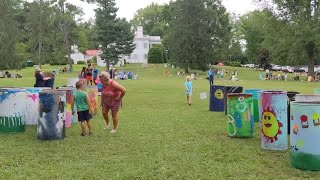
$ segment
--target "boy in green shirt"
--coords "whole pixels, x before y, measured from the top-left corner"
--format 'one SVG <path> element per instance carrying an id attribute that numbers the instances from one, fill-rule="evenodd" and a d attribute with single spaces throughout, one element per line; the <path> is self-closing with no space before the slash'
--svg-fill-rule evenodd
<path id="1" fill-rule="evenodd" d="M 82 90 L 84 85 L 83 84 L 80 80 L 76 83 L 76 87 L 77 91 L 74 95 L 74 102 L 76 103 L 77 109 L 78 120 L 81 124 L 82 131 L 81 136 L 85 136 L 86 134 L 85 120 L 87 123 L 87 124 L 89 131 L 89 135 L 93 135 L 91 121 L 92 116 L 91 115 L 93 111 L 92 112 L 92 107 L 87 93 Z M 74 105 L 75 104 L 72 104 L 72 108 Z"/>

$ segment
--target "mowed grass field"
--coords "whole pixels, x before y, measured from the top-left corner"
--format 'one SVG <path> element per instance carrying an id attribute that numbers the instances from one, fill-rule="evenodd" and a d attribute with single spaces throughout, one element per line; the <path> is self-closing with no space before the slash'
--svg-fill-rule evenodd
<path id="1" fill-rule="evenodd" d="M 209 84 L 205 77 L 207 72 L 199 74 L 202 80 L 193 80 L 194 92 L 193 103 L 191 107 L 187 105 L 184 88 L 184 77 L 175 75 L 176 70 L 170 69 L 172 76 L 165 78 L 163 64 L 143 69 L 140 65 L 128 65 L 120 68 L 139 74 L 140 80 L 117 81 L 127 89 L 127 93 L 123 101 L 123 107 L 119 114 L 119 128 L 117 134 L 112 134 L 104 129 L 104 124 L 101 112 L 93 118 L 94 136 L 80 137 L 80 125 L 74 124 L 66 133 L 66 139 L 59 141 L 40 141 L 36 139 L 36 126 L 28 126 L 25 133 L 19 134 L 0 134 L 0 179 L 242 179 L 320 179 L 320 172 L 305 171 L 292 168 L 289 161 L 289 150 L 284 152 L 262 150 L 260 146 L 259 125 L 256 123 L 254 137 L 249 139 L 232 139 L 227 136 L 227 120 L 224 113 L 209 112 L 209 100 L 200 100 L 200 92 L 209 92 Z M 259 72 L 250 69 L 238 68 L 240 82 L 235 82 L 215 80 L 215 84 L 224 85 L 239 85 L 245 88 L 278 89 L 308 93 L 312 93 L 314 88 L 320 87 L 320 83 L 314 83 L 290 81 L 259 81 Z M 0 86 L 30 87 L 34 85 L 33 68 L 22 69 L 24 78 L 20 79 L 0 79 Z M 82 66 L 75 66 L 76 72 L 71 74 L 60 74 L 56 76 L 55 86 L 65 86 L 68 78 L 77 76 Z M 54 70 L 58 67 L 43 66 L 43 70 Z M 236 68 L 225 68 L 230 73 Z"/>

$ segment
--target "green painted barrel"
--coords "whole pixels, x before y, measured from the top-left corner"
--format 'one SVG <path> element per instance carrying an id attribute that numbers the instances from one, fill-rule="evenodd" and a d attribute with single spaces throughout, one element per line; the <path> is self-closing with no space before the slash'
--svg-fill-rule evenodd
<path id="1" fill-rule="evenodd" d="M 246 137 L 253 137 L 254 124 L 253 113 L 253 101 L 252 94 L 247 94 L 235 93 L 233 94 L 229 94 L 227 95 L 228 107 L 227 106 L 228 112 L 228 135 L 231 137 L 239 137 L 237 138 Z"/>

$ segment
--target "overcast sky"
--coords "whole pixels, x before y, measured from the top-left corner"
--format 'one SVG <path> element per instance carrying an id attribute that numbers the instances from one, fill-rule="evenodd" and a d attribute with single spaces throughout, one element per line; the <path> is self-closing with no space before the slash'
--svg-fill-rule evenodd
<path id="1" fill-rule="evenodd" d="M 162 4 L 167 3 L 171 0 L 116 0 L 117 6 L 119 8 L 118 15 L 120 17 L 124 17 L 128 20 L 130 20 L 133 18 L 134 14 L 138 9 L 143 8 L 147 6 L 153 2 L 155 3 Z M 223 5 L 227 8 L 228 12 L 237 14 L 241 15 L 246 13 L 255 9 L 255 5 L 252 2 L 252 0 L 221 0 L 223 1 Z M 86 15 L 85 15 L 84 19 L 86 19 L 93 18 L 95 14 L 93 10 L 95 9 L 95 5 L 90 5 L 79 0 L 68 0 L 68 2 L 70 2 L 78 6 L 82 7 Z"/>

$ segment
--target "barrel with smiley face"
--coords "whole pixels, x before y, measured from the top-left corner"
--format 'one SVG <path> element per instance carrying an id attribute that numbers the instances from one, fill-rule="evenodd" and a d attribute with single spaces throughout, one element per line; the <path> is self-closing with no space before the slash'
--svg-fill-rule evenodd
<path id="1" fill-rule="evenodd" d="M 252 94 L 251 94 L 232 93 L 234 94 L 228 94 L 227 97 L 228 105 L 227 109 L 228 113 L 227 117 L 228 121 L 228 135 L 231 137 L 236 137 L 240 138 L 245 137 L 253 137 L 254 124 L 253 111 L 253 101 Z"/>
<path id="2" fill-rule="evenodd" d="M 225 86 L 210 86 L 210 98 L 209 109 L 210 111 L 219 112 L 224 112 L 225 110 L 225 102 L 226 90 Z"/>
<path id="3" fill-rule="evenodd" d="M 292 125 L 290 129 L 291 133 L 290 134 L 290 143 L 291 147 L 290 152 L 290 160 L 292 166 L 300 169 L 313 170 L 320 170 L 320 141 L 316 140 L 320 137 L 320 101 L 316 102 L 291 102 L 291 116 L 290 120 Z"/>
<path id="4" fill-rule="evenodd" d="M 263 109 L 260 123 L 261 133 L 261 148 L 269 150 L 288 150 L 287 129 L 287 92 L 283 91 L 262 91 L 262 109 Z"/>

